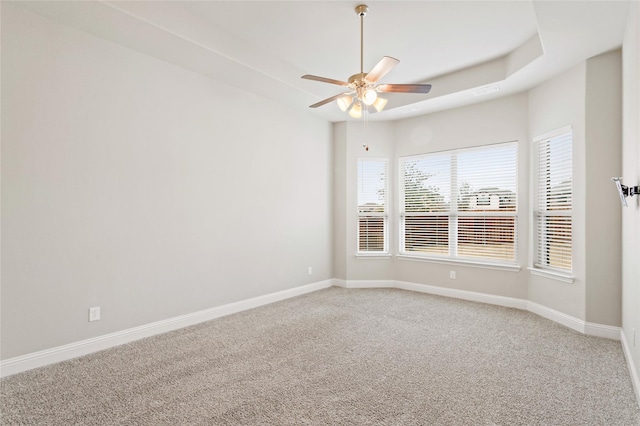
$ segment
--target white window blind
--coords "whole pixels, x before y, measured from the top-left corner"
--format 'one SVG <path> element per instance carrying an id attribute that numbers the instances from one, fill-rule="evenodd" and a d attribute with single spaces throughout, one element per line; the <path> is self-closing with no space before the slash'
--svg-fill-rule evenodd
<path id="1" fill-rule="evenodd" d="M 478 261 L 515 263 L 517 256 L 517 143 L 507 143 L 468 149 L 400 158 L 401 200 L 401 253 L 428 256 L 441 256 Z"/>
<path id="2" fill-rule="evenodd" d="M 458 199 L 458 238 L 457 249 L 459 257 L 481 258 L 502 261 L 516 261 L 517 197 L 517 144 L 511 143 L 462 151 L 457 153 Z"/>
<path id="3" fill-rule="evenodd" d="M 388 253 L 388 159 L 366 159 L 358 159 L 358 245 L 357 252 L 362 253 Z"/>
<path id="4" fill-rule="evenodd" d="M 451 189 L 451 163 L 449 154 L 437 154 L 429 156 L 409 157 L 401 159 L 402 204 L 403 210 L 401 239 L 402 251 L 415 253 L 445 255 L 449 254 L 449 204 Z"/>
<path id="5" fill-rule="evenodd" d="M 534 267 L 546 269 L 555 269 L 569 273 L 572 269 L 572 134 L 570 130 L 554 136 L 536 140 L 535 191 L 534 216 L 534 234 L 535 244 Z"/>

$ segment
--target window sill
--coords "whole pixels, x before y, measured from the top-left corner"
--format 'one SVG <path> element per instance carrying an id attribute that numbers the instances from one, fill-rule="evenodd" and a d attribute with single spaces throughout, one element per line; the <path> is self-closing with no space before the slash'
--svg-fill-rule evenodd
<path id="1" fill-rule="evenodd" d="M 518 265 L 482 262 L 458 259 L 440 258 L 407 255 L 403 254 L 399 254 L 395 256 L 400 260 L 435 263 L 448 264 L 453 264 L 466 266 L 485 269 L 519 272 L 522 268 Z"/>
<path id="2" fill-rule="evenodd" d="M 571 284 L 575 282 L 575 277 L 569 274 L 565 274 L 558 272 L 551 271 L 542 269 L 529 267 L 528 269 L 531 274 L 540 276 L 552 279 Z"/>
<path id="3" fill-rule="evenodd" d="M 390 253 L 356 253 L 355 257 L 359 259 L 388 259 L 392 257 Z"/>

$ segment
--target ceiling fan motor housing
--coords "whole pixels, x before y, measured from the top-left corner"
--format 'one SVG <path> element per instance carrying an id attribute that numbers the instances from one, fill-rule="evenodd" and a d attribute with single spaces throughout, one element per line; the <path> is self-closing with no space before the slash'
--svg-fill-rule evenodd
<path id="1" fill-rule="evenodd" d="M 355 88 L 359 86 L 363 86 L 369 84 L 365 80 L 367 73 L 361 72 L 363 73 L 358 73 L 353 75 L 349 77 L 348 82 L 351 85 Z"/>

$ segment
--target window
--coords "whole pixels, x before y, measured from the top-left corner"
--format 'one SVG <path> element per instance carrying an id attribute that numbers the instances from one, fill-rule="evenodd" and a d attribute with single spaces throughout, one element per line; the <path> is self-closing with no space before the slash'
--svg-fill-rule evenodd
<path id="1" fill-rule="evenodd" d="M 494 263 L 515 263 L 517 258 L 517 143 L 507 143 L 474 148 L 400 158 L 401 218 L 400 253 L 413 256 L 438 257 Z"/>
<path id="2" fill-rule="evenodd" d="M 557 270 L 561 272 L 571 272 L 572 267 L 572 130 L 564 128 L 549 137 L 538 138 L 535 142 L 534 191 L 534 267 L 544 269 Z"/>
<path id="3" fill-rule="evenodd" d="M 367 254 L 377 254 L 388 253 L 388 159 L 358 159 L 358 253 Z"/>

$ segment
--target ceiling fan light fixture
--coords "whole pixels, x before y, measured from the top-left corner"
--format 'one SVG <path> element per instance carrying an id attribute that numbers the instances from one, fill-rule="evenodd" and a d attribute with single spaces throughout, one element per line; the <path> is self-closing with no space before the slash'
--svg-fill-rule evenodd
<path id="1" fill-rule="evenodd" d="M 375 89 L 371 88 L 370 88 L 366 90 L 365 90 L 362 96 L 362 101 L 365 105 L 369 106 L 374 104 L 377 98 L 377 94 Z"/>
<path id="2" fill-rule="evenodd" d="M 349 115 L 353 118 L 361 118 L 362 116 L 362 106 L 361 102 L 356 102 L 349 111 Z"/>
<path id="3" fill-rule="evenodd" d="M 345 112 L 350 107 L 353 102 L 353 98 L 349 95 L 345 95 L 337 99 L 337 103 L 341 111 Z"/>
<path id="4" fill-rule="evenodd" d="M 378 112 L 382 111 L 382 110 L 386 105 L 388 101 L 388 100 L 383 98 L 377 97 L 377 99 L 373 102 L 373 106 L 376 110 Z"/>

